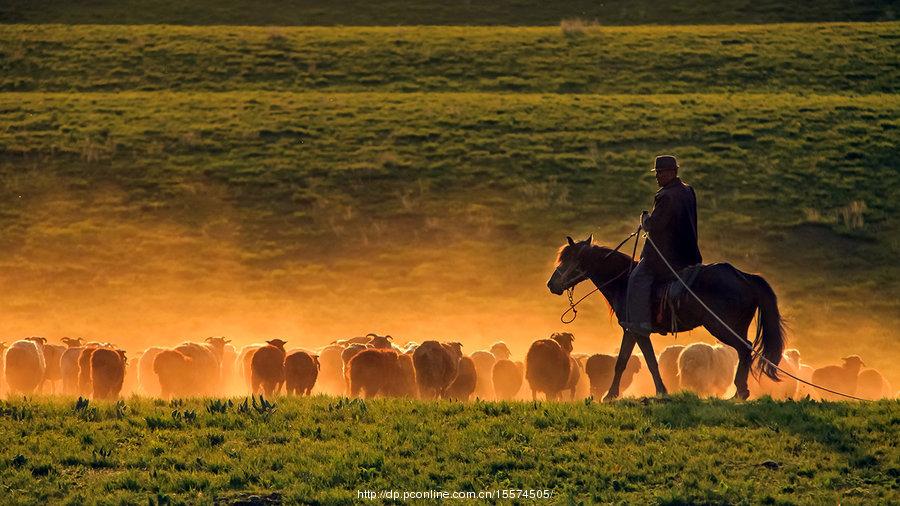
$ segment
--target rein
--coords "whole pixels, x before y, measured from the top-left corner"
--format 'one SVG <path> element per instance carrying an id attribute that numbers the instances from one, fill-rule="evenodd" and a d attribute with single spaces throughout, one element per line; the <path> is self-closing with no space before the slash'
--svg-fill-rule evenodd
<path id="1" fill-rule="evenodd" d="M 577 317 L 577 311 L 576 306 L 588 297 L 621 277 L 623 274 L 630 273 L 636 253 L 638 239 L 636 239 L 632 255 L 632 259 L 627 268 L 612 278 L 603 283 L 582 297 L 575 303 L 574 298 L 575 284 L 566 289 L 568 298 L 569 308 L 560 317 L 560 321 L 564 324 L 571 324 Z M 641 229 L 640 224 L 637 229 L 622 241 L 612 250 L 605 255 L 601 260 L 601 262 L 605 260 L 611 255 L 618 250 L 633 237 L 637 236 Z M 572 314 L 571 319 L 566 320 L 566 315 L 571 312 Z"/>

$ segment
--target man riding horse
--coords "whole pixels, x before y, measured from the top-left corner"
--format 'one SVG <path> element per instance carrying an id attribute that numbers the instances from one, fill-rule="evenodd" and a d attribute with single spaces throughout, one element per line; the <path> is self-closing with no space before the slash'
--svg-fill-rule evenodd
<path id="1" fill-rule="evenodd" d="M 762 276 L 741 271 L 727 262 L 691 267 L 689 277 L 682 269 L 703 262 L 697 244 L 697 222 L 696 199 L 693 189 L 677 177 L 678 163 L 674 156 L 664 155 L 656 158 L 654 168 L 659 188 L 652 213 L 643 212 L 641 216 L 642 227 L 648 234 L 639 263 L 618 250 L 594 244 L 592 236 L 578 242 L 569 237 L 557 254 L 557 265 L 547 285 L 552 294 L 561 295 L 583 281 L 590 280 L 608 301 L 624 332 L 610 389 L 605 399 L 615 399 L 620 393 L 620 380 L 636 344 L 640 348 L 658 394 L 666 394 L 650 338 L 651 332 L 686 331 L 702 326 L 723 343 L 735 349 L 738 359 L 734 381 L 736 398 L 745 399 L 749 397 L 747 377 L 755 360 L 758 372 L 778 381 L 777 370 L 785 344 L 785 331 L 775 292 Z M 661 303 L 670 297 L 669 312 L 661 312 L 657 322 L 650 316 L 654 285 L 669 285 L 668 294 L 674 289 L 679 295 L 663 296 Z M 749 326 L 757 315 L 757 332 L 753 343 L 747 337 Z M 671 270 L 678 272 L 690 291 L 690 297 L 685 295 Z"/>
<path id="2" fill-rule="evenodd" d="M 654 199 L 653 213 L 642 211 L 641 225 L 675 270 L 679 270 L 690 265 L 703 263 L 698 244 L 696 198 L 693 188 L 682 181 L 677 174 L 679 166 L 674 155 L 662 155 L 655 158 L 654 170 L 659 188 Z M 645 242 L 639 262 L 630 274 L 627 289 L 626 321 L 620 323 L 625 330 L 634 334 L 634 338 L 648 337 L 653 330 L 651 316 L 651 292 L 654 282 L 671 280 L 673 275 L 660 256 L 649 242 Z"/>

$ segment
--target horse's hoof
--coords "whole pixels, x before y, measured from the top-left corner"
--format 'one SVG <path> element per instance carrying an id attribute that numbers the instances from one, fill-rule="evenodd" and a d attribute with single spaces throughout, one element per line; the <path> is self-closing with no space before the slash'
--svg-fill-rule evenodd
<path id="1" fill-rule="evenodd" d="M 736 393 L 728 400 L 737 401 L 746 401 L 749 397 L 749 390 L 745 391 L 740 391 Z"/>
<path id="2" fill-rule="evenodd" d="M 612 402 L 618 399 L 618 394 L 612 395 L 614 394 L 608 394 L 604 397 L 602 402 L 605 403 Z"/>

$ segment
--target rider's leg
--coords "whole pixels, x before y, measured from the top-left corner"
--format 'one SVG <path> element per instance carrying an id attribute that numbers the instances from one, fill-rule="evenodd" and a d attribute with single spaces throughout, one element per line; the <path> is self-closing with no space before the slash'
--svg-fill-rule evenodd
<path id="1" fill-rule="evenodd" d="M 651 309 L 651 292 L 654 279 L 654 273 L 646 261 L 642 259 L 633 270 L 629 276 L 626 299 L 625 321 L 620 323 L 627 330 L 641 336 L 649 336 L 652 330 Z"/>

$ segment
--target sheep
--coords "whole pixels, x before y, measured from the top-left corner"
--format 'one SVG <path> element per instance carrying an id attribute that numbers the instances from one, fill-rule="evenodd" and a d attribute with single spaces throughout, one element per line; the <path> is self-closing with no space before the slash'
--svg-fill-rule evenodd
<path id="1" fill-rule="evenodd" d="M 117 350 L 100 348 L 93 351 L 91 355 L 91 375 L 92 395 L 93 399 L 115 400 L 121 392 L 125 374 L 126 358 L 124 350 Z"/>
<path id="2" fill-rule="evenodd" d="M 811 378 L 813 383 L 838 392 L 849 395 L 855 395 L 857 388 L 860 369 L 865 366 L 859 356 L 855 355 L 842 358 L 843 362 L 842 366 L 833 365 L 820 368 L 814 370 Z M 837 400 L 845 399 L 841 396 L 823 391 L 816 392 L 822 399 Z"/>
<path id="3" fill-rule="evenodd" d="M 12 343 L 5 353 L 5 376 L 10 393 L 18 393 L 31 394 L 40 386 L 43 381 L 46 366 L 40 343 L 30 340 L 20 340 Z"/>
<path id="4" fill-rule="evenodd" d="M 193 375 L 195 380 L 193 393 L 200 395 L 215 395 L 219 386 L 220 370 L 219 360 L 216 356 L 215 347 L 209 344 L 202 344 L 190 342 L 184 342 L 174 349 L 191 358 L 193 363 Z"/>
<path id="5" fill-rule="evenodd" d="M 507 359 L 500 359 L 494 364 L 492 372 L 492 381 L 496 398 L 506 400 L 510 400 L 515 398 L 522 386 L 523 380 L 523 376 L 520 368 L 513 362 Z"/>
<path id="6" fill-rule="evenodd" d="M 192 389 L 193 375 L 192 371 L 193 361 L 190 357 L 174 349 L 165 349 L 156 354 L 153 359 L 153 372 L 157 375 L 161 397 L 168 399 L 174 396 L 189 396 Z"/>
<path id="7" fill-rule="evenodd" d="M 78 359 L 78 383 L 77 388 L 79 396 L 89 396 L 92 390 L 91 381 L 91 359 L 93 354 L 100 346 L 90 343 L 82 349 Z"/>
<path id="8" fill-rule="evenodd" d="M 510 360 L 511 354 L 509 349 L 507 345 L 502 341 L 498 341 L 491 346 L 490 352 L 495 356 L 496 360 Z"/>
<path id="9" fill-rule="evenodd" d="M 144 395 L 156 397 L 162 395 L 162 392 L 159 378 L 154 368 L 154 363 L 157 356 L 166 349 L 158 347 L 150 347 L 144 351 L 138 361 L 138 382 L 140 386 L 140 390 Z"/>
<path id="10" fill-rule="evenodd" d="M 480 350 L 472 353 L 470 356 L 475 365 L 476 373 L 476 380 L 475 395 L 481 399 L 489 399 L 493 397 L 492 372 L 496 360 L 493 354 L 487 351 Z"/>
<path id="11" fill-rule="evenodd" d="M 344 347 L 337 345 L 327 345 L 318 352 L 319 358 L 320 368 L 317 381 L 317 390 L 322 391 L 327 393 L 338 394 L 345 392 L 345 382 L 343 374 L 343 362 L 341 356 Z"/>
<path id="12" fill-rule="evenodd" d="M 418 397 L 418 392 L 415 368 L 413 361 L 412 354 L 405 354 L 398 354 L 398 363 L 400 370 L 400 374 L 396 382 L 390 385 L 389 391 L 399 397 L 403 397 L 414 398 Z"/>
<path id="13" fill-rule="evenodd" d="M 429 340 L 422 343 L 413 353 L 413 359 L 419 393 L 424 398 L 444 397 L 447 389 L 457 375 L 459 357 L 457 353 L 462 354 L 457 345 L 446 345 L 433 340 Z"/>
<path id="14" fill-rule="evenodd" d="M 75 338 L 63 337 L 62 342 L 67 345 L 60 358 L 60 374 L 62 381 L 62 392 L 68 395 L 73 395 L 78 393 L 78 384 L 79 368 L 78 361 L 82 351 L 84 349 L 81 338 Z"/>
<path id="15" fill-rule="evenodd" d="M 229 395 L 233 395 L 241 390 L 239 378 L 236 365 L 237 351 L 233 345 L 226 343 L 223 347 L 221 354 L 220 365 L 220 374 L 225 393 Z"/>
<path id="16" fill-rule="evenodd" d="M 469 357 L 462 357 L 459 361 L 456 376 L 446 391 L 446 397 L 448 398 L 467 401 L 475 390 L 478 376 L 474 361 Z"/>
<path id="17" fill-rule="evenodd" d="M 419 345 L 420 344 L 414 341 L 409 341 L 404 345 L 402 353 L 403 352 L 405 354 L 412 355 L 415 350 Z"/>
<path id="18" fill-rule="evenodd" d="M 751 393 L 750 399 L 755 399 L 767 395 L 773 399 L 779 400 L 792 399 L 796 397 L 798 386 L 798 381 L 785 374 L 781 374 L 777 382 L 765 375 L 761 375 L 758 377 L 752 375 L 748 377 L 748 382 Z M 780 368 L 794 376 L 799 376 L 799 367 L 797 361 L 797 356 L 792 355 L 790 356 L 785 352 L 782 356 L 783 359 L 779 365 Z"/>
<path id="19" fill-rule="evenodd" d="M 692 343 L 683 349 L 678 359 L 678 375 L 681 388 L 692 391 L 701 396 L 723 396 L 732 382 L 737 362 L 737 354 L 734 348 L 718 346 L 714 347 L 705 343 Z"/>
<path id="20" fill-rule="evenodd" d="M 569 356 L 565 349 L 555 339 L 540 339 L 531 344 L 526 356 L 525 367 L 525 377 L 532 391 L 532 400 L 536 400 L 537 394 L 543 392 L 547 400 L 558 399 L 562 390 L 566 389 L 569 378 L 570 366 Z"/>
<path id="21" fill-rule="evenodd" d="M 61 358 L 67 347 L 62 345 L 50 344 L 45 342 L 42 347 L 42 351 L 45 359 L 44 384 L 49 384 L 49 393 L 56 393 L 56 383 L 62 380 L 61 367 Z"/>
<path id="22" fill-rule="evenodd" d="M 317 356 L 303 351 L 293 351 L 287 354 L 284 360 L 284 372 L 286 393 L 290 395 L 309 395 L 315 383 L 320 369 L 320 365 Z"/>
<path id="23" fill-rule="evenodd" d="M 594 354 L 588 358 L 585 367 L 585 371 L 590 381 L 590 391 L 592 396 L 596 399 L 602 399 L 604 395 L 608 392 L 613 380 L 617 358 L 613 356 L 604 354 Z M 623 392 L 631 385 L 635 376 L 641 369 L 640 359 L 633 354 L 629 359 L 620 381 L 620 387 Z"/>
<path id="24" fill-rule="evenodd" d="M 280 339 L 267 340 L 267 345 L 257 350 L 251 360 L 251 380 L 253 393 L 263 392 L 267 396 L 272 396 L 278 392 L 285 380 L 284 370 L 285 352 L 284 346 L 287 342 Z"/>
<path id="25" fill-rule="evenodd" d="M 356 397 L 362 396 L 369 398 L 379 395 L 392 396 L 401 396 L 408 395 L 411 383 L 408 355 L 400 355 L 393 350 L 369 348 L 359 352 L 347 363 L 347 374 L 351 396 Z"/>
<path id="26" fill-rule="evenodd" d="M 887 397 L 890 397 L 892 389 L 890 385 L 880 373 L 880 372 L 874 369 L 865 369 L 860 372 L 858 376 L 856 395 L 861 398 L 871 400 L 875 400 Z"/>
<path id="27" fill-rule="evenodd" d="M 243 346 L 235 362 L 237 368 L 240 372 L 241 376 L 244 380 L 248 392 L 252 394 L 253 392 L 252 384 L 251 365 L 253 355 L 258 350 L 266 345 L 262 343 L 256 343 Z"/>
<path id="28" fill-rule="evenodd" d="M 669 393 L 673 393 L 679 391 L 681 387 L 680 379 L 678 375 L 678 361 L 681 354 L 686 346 L 682 345 L 672 345 L 665 348 L 660 354 L 658 358 L 658 366 L 661 378 Z"/>
<path id="29" fill-rule="evenodd" d="M 367 344 L 371 347 L 379 349 L 394 349 L 391 342 L 393 338 L 389 335 L 383 336 L 373 333 L 371 333 L 366 336 L 371 338 Z"/>

